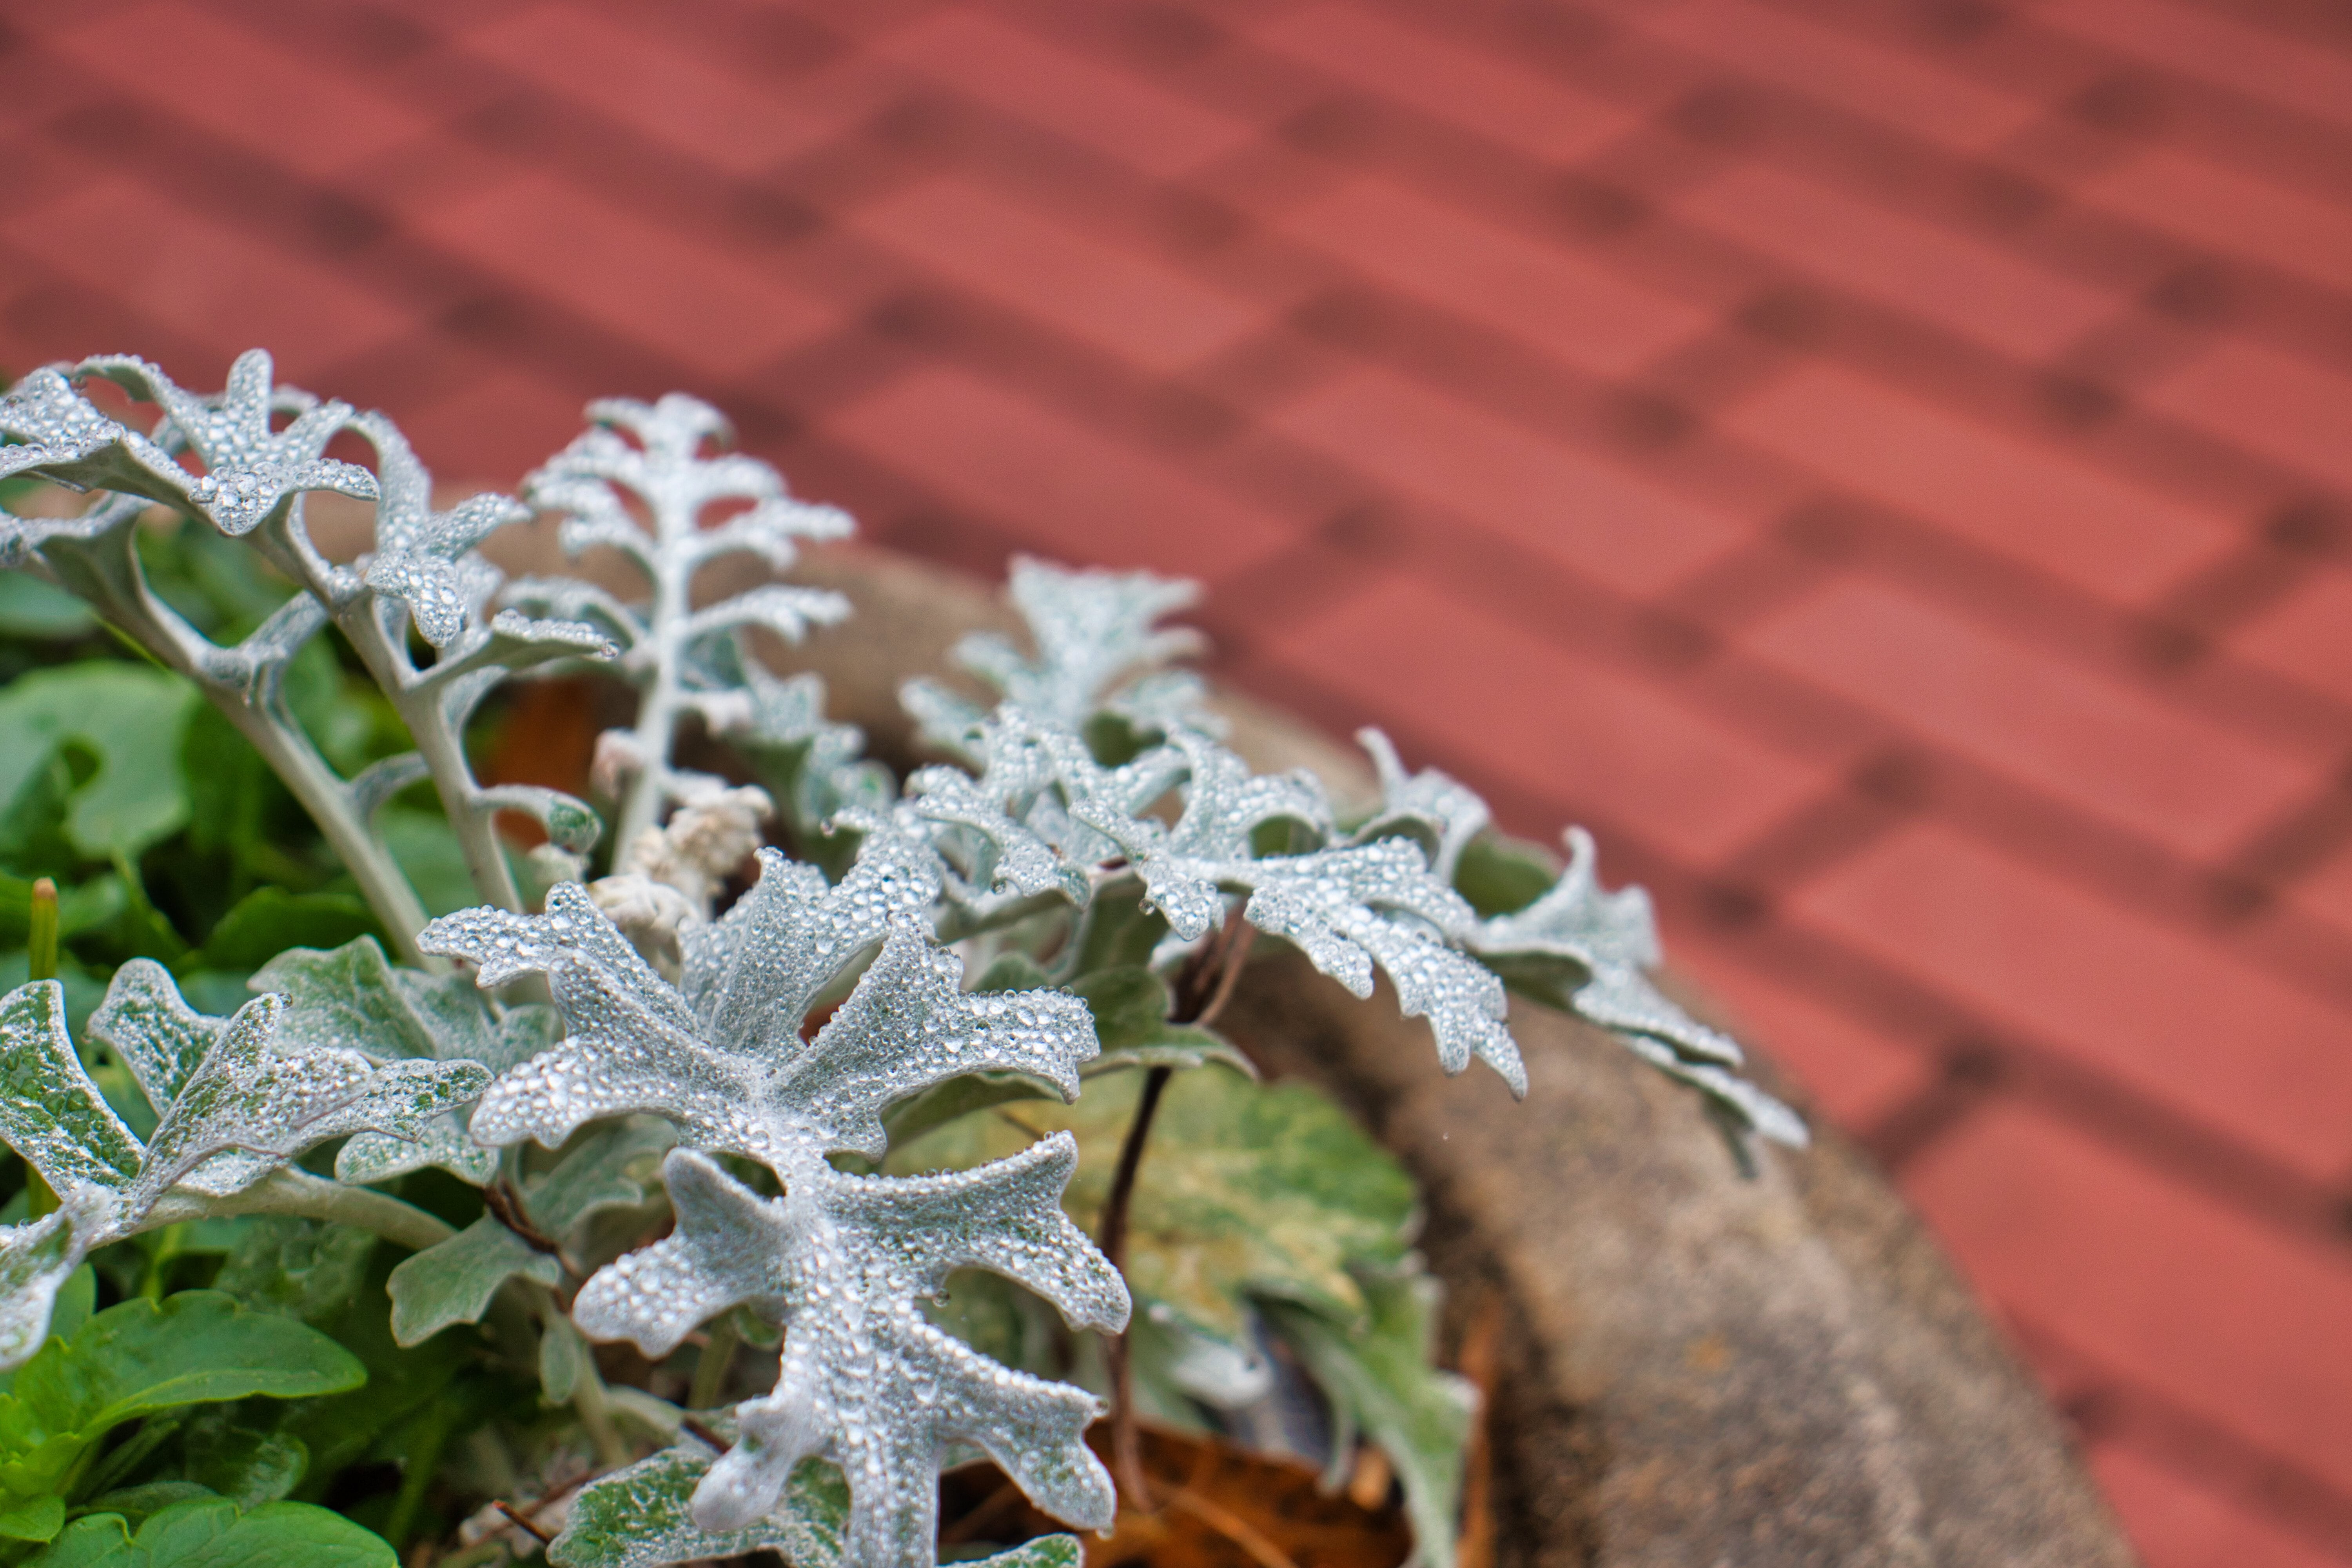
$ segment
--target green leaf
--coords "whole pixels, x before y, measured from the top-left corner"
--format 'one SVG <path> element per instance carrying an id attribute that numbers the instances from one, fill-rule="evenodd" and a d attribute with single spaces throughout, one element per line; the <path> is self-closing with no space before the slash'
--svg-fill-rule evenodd
<path id="1" fill-rule="evenodd" d="M 46 1542 L 54 1538 L 64 1526 L 66 1509 L 62 1499 L 53 1495 L 23 1500 L 0 1501 L 0 1538 L 30 1542 Z"/>
<path id="2" fill-rule="evenodd" d="M 261 1395 L 287 1399 L 334 1393 L 360 1386 L 365 1374 L 359 1363 L 327 1336 L 284 1317 L 250 1311 L 220 1291 L 191 1289 L 159 1303 L 142 1300 L 122 1303 L 93 1316 L 70 1340 L 50 1346 L 17 1374 L 12 1395 L 18 1411 L 51 1432 L 103 1429 L 135 1416 L 175 1406 Z"/>
<path id="3" fill-rule="evenodd" d="M 317 1325 L 341 1314 L 359 1296 L 377 1239 L 372 1233 L 352 1226 L 284 1215 L 253 1215 L 213 1281 L 215 1287 L 255 1310 L 272 1312 Z"/>
<path id="4" fill-rule="evenodd" d="M 1483 920 L 1514 912 L 1530 906 L 1557 882 L 1559 872 L 1554 860 L 1536 844 L 1491 833 L 1479 836 L 1465 846 L 1454 868 L 1454 887 Z"/>
<path id="5" fill-rule="evenodd" d="M 537 1250 L 494 1217 L 487 1215 L 454 1237 L 405 1259 L 393 1270 L 388 1283 L 393 1303 L 392 1324 L 394 1342 L 403 1347 L 415 1345 L 454 1324 L 478 1321 L 507 1279 L 520 1276 L 551 1287 L 562 1282 L 562 1268 L 555 1258 Z"/>
<path id="6" fill-rule="evenodd" d="M 1152 1040 L 1167 1027 L 1171 1000 L 1166 983 L 1142 965 L 1123 965 L 1083 974 L 1067 987 L 1087 1001 L 1093 1016 L 1099 1043 L 1105 1049 Z"/>
<path id="7" fill-rule="evenodd" d="M 1014 992 L 1051 987 L 1052 983 L 1042 967 L 1026 953 L 1014 951 L 1005 952 L 995 958 L 972 988 L 977 993 Z"/>
<path id="8" fill-rule="evenodd" d="M 95 613 L 68 592 L 21 571 L 0 572 L 0 637 L 48 641 L 69 641 L 97 630 L 100 624 Z"/>
<path id="9" fill-rule="evenodd" d="M 199 1499 L 174 1504 L 152 1515 L 131 1536 L 120 1514 L 93 1515 L 78 1521 L 31 1563 L 37 1568 L 397 1568 L 397 1557 L 389 1544 L 372 1532 L 324 1509 L 302 1503 L 272 1502 L 242 1513 L 228 1499 Z"/>
<path id="10" fill-rule="evenodd" d="M 127 1531 L 134 1531 L 148 1519 L 167 1508 L 191 1500 L 205 1500 L 218 1495 L 213 1489 L 188 1480 L 155 1480 L 108 1490 L 76 1507 L 78 1514 L 121 1514 Z"/>
<path id="11" fill-rule="evenodd" d="M 1147 1150 L 1131 1214 L 1127 1275 L 1138 1296 L 1164 1304 L 1205 1332 L 1238 1343 L 1247 1333 L 1245 1301 L 1255 1296 L 1297 1300 L 1347 1322 L 1359 1320 L 1368 1309 L 1349 1265 L 1392 1266 L 1402 1258 L 1416 1196 L 1408 1175 L 1339 1109 L 1302 1083 L 1260 1087 L 1234 1071 L 1205 1070 L 1180 1075 L 1167 1087 Z M 1036 1137 L 1066 1128 L 1079 1142 L 1078 1171 L 1065 1194 L 1065 1206 L 1080 1227 L 1095 1233 L 1144 1075 L 1123 1072 L 1092 1080 L 1076 1105 L 1034 1100 L 982 1110 L 892 1151 L 885 1169 L 903 1173 L 969 1166 L 1026 1148 Z"/>
<path id="12" fill-rule="evenodd" d="M 512 1064 L 492 1010 L 480 991 L 464 975 L 434 976 L 392 965 L 374 936 L 362 934 L 328 951 L 312 944 L 280 943 L 248 984 L 253 992 L 278 992 L 289 1000 L 280 1037 L 293 1044 L 355 1049 L 382 1060 L 407 1058 L 478 1060 L 497 1070 Z"/>
<path id="13" fill-rule="evenodd" d="M 16 1373 L 11 1392 L 0 1399 L 0 1488 L 19 1498 L 53 1491 L 84 1452 L 122 1421 L 180 1406 L 259 1395 L 292 1399 L 358 1387 L 366 1374 L 355 1358 L 326 1336 L 289 1319 L 248 1311 L 220 1291 L 181 1292 L 162 1303 L 134 1300 L 95 1315 L 69 1340 L 53 1340 Z"/>
<path id="14" fill-rule="evenodd" d="M 1354 1431 L 1361 1430 L 1390 1459 L 1403 1488 L 1416 1543 L 1414 1562 L 1423 1568 L 1452 1568 L 1465 1447 L 1475 1419 L 1477 1395 L 1472 1384 L 1431 1364 L 1439 1288 L 1415 1267 L 1383 1275 L 1366 1273 L 1360 1280 L 1370 1310 L 1368 1321 L 1356 1330 L 1285 1301 L 1264 1303 L 1267 1322 L 1298 1355 L 1330 1403 L 1336 1426 L 1332 1464 L 1335 1474 L 1351 1458 Z"/>
<path id="15" fill-rule="evenodd" d="M 440 814 L 394 805 L 377 814 L 375 832 L 413 885 L 428 915 L 439 916 L 473 907 L 480 901 L 458 839 Z"/>
<path id="16" fill-rule="evenodd" d="M 289 1432 L 244 1425 L 233 1417 L 247 1407 L 237 1406 L 209 1412 L 191 1422 L 182 1439 L 183 1466 L 187 1480 L 247 1507 L 286 1498 L 302 1479 L 310 1459 L 307 1445 Z"/>
<path id="17" fill-rule="evenodd" d="M 1082 1069 L 1082 1078 L 1089 1082 L 1103 1074 L 1150 1068 L 1192 1069 L 1214 1062 L 1254 1080 L 1260 1076 L 1254 1061 L 1213 1029 L 1171 1024 L 1163 1027 L 1158 1038 L 1146 1043 L 1121 1046 L 1108 1050 Z"/>
<path id="18" fill-rule="evenodd" d="M 1076 973 L 1083 974 L 1115 967 L 1144 964 L 1170 930 L 1166 916 L 1156 910 L 1147 910 L 1142 904 L 1144 886 L 1139 877 L 1123 877 L 1097 889 L 1087 910 L 1084 928 L 1077 942 Z"/>
<path id="19" fill-rule="evenodd" d="M 376 920 L 364 901 L 350 894 L 329 892 L 293 893 L 273 885 L 256 889 L 230 909 L 215 926 L 203 945 L 174 965 L 183 972 L 200 969 L 254 970 L 296 944 L 360 939 L 378 930 Z"/>
<path id="20" fill-rule="evenodd" d="M 583 1337 L 568 1318 L 559 1315 L 546 1321 L 540 1343 L 539 1372 L 543 1401 L 553 1406 L 570 1403 L 584 1376 L 593 1365 L 593 1353 Z"/>
<path id="21" fill-rule="evenodd" d="M 0 692 L 0 805 L 11 803 L 51 754 L 67 744 L 84 749 L 95 762 L 94 773 L 74 787 L 65 829 L 75 848 L 87 858 L 134 857 L 176 830 L 189 819 L 189 793 L 178 763 L 180 739 L 199 698 L 192 683 L 163 671 L 117 662 L 91 662 L 23 675 Z"/>

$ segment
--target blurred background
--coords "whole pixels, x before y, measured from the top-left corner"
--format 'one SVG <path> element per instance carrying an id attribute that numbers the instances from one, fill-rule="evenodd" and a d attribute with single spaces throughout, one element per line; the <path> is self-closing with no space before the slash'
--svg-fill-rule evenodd
<path id="1" fill-rule="evenodd" d="M 2053 1394 L 2155 1568 L 2352 1563 L 2352 15 L 2332 0 L 1413 0 L 940 3 L 86 1 L 0 5 L 0 364 L 138 352 L 191 387 L 216 386 L 236 350 L 269 346 L 285 379 L 391 412 L 445 479 L 505 488 L 572 435 L 588 397 L 695 390 L 806 494 L 851 508 L 868 540 L 996 578 L 1011 551 L 1201 577 L 1219 677 L 1343 732 L 1367 721 L 1487 794 L 1509 828 L 1549 840 L 1570 820 L 1600 834 L 1604 876 L 1654 890 L 1675 961 L 1749 1024 L 1927 1213 Z"/>

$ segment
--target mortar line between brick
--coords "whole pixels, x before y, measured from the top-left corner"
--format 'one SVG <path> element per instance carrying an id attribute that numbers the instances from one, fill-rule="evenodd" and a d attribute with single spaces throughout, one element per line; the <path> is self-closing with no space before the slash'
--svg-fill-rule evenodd
<path id="1" fill-rule="evenodd" d="M 2004 1307 L 2003 1312 L 2018 1342 L 2094 1370 L 2095 1381 L 2063 1399 L 2062 1407 L 2081 1428 L 2091 1446 L 2116 1443 L 2197 1485 L 2221 1489 L 2317 1545 L 2342 1553 L 2352 1540 L 2352 1494 L 2305 1468 L 2295 1457 L 2279 1452 L 2212 1416 L 2111 1368 L 2099 1355 L 2038 1317 Z"/>

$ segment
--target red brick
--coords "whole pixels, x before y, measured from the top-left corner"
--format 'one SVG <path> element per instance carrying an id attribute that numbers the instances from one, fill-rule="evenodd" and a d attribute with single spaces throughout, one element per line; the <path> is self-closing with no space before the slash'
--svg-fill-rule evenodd
<path id="1" fill-rule="evenodd" d="M 420 407 L 394 407 L 388 410 L 436 479 L 436 489 L 462 497 L 487 489 L 515 493 L 527 474 L 571 441 L 584 427 L 586 397 L 552 385 L 525 371 L 499 368 L 482 361 L 461 392 Z"/>
<path id="2" fill-rule="evenodd" d="M 2236 654 L 2352 704 L 2352 579 L 2336 571 L 2315 572 L 2289 595 L 2258 619 L 2241 628 L 2230 640 L 2230 648 Z"/>
<path id="3" fill-rule="evenodd" d="M 1164 374 L 1185 368 L 1233 344 L 1256 326 L 1256 312 L 1135 249 L 1111 244 L 965 182 L 932 181 L 859 210 L 855 226 L 877 236 L 930 269 Z"/>
<path id="4" fill-rule="evenodd" d="M 88 288 L 135 302 L 140 312 L 197 339 L 232 349 L 268 346 L 278 356 L 281 373 L 291 377 L 412 330 L 408 320 L 373 294 L 353 288 L 325 268 L 314 267 L 123 180 L 111 180 L 3 225 L 13 242 Z M 142 344 L 91 345 L 90 353 L 140 352 Z"/>
<path id="5" fill-rule="evenodd" d="M 1258 41 L 1357 87 L 1545 159 L 1574 160 L 1627 127 L 1631 119 L 1614 105 L 1578 93 L 1500 55 L 1473 50 L 1353 5 L 1325 4 L 1291 12 L 1255 29 Z"/>
<path id="6" fill-rule="evenodd" d="M 2095 816 L 2109 818 L 2189 857 L 2213 859 L 2320 784 L 2288 760 L 2188 717 L 2140 690 L 2097 673 L 2069 667 L 1890 587 L 1848 578 L 1799 602 L 1752 633 L 1753 647 L 1790 671 L 1848 696 L 1997 772 L 2022 780 Z"/>
<path id="7" fill-rule="evenodd" d="M 2202 1479 L 2160 1465 L 2112 1442 L 2095 1448 L 2090 1457 L 2093 1472 L 2140 1552 L 2147 1568 L 2342 1568 L 2347 1557 L 2326 1550 L 2263 1513 L 2258 1505 L 2215 1491 Z"/>
<path id="8" fill-rule="evenodd" d="M 2336 1180 L 2352 1148 L 2352 1052 L 2345 1049 L 2348 1016 L 2204 943 L 1931 824 L 1913 830 L 1827 875 L 1789 900 L 1790 912 L 1983 1014 L 1991 1024 L 2065 1052 L 2316 1180 Z"/>
<path id="9" fill-rule="evenodd" d="M 2338 125 L 2352 126 L 2352 63 L 2335 50 L 2302 43 L 2262 25 L 2259 10 L 2246 10 L 2242 20 L 2207 5 L 2168 3 L 2165 0 L 2064 0 L 2035 8 L 2036 22 L 2092 39 L 2124 56 L 2157 62 L 2193 77 L 2224 83 L 2250 95 Z"/>
<path id="10" fill-rule="evenodd" d="M 2339 847 L 2319 865 L 2297 879 L 2292 885 L 2290 897 L 2295 906 L 2341 927 L 2352 938 L 2352 848 Z"/>
<path id="11" fill-rule="evenodd" d="M 1640 834 L 1668 853 L 1699 865 L 1718 858 L 1793 807 L 1817 785 L 1812 775 L 1684 708 L 1668 693 L 1522 630 L 1427 583 L 1418 573 L 1394 576 L 1321 614 L 1269 631 L 1265 650 L 1272 661 L 1360 704 L 1365 721 L 1406 723 L 1445 747 L 1463 764 L 1509 781 L 1515 788 Z"/>
<path id="12" fill-rule="evenodd" d="M 1204 109 L 1136 76 L 1106 68 L 992 18 L 967 10 L 940 11 L 878 42 L 878 51 L 923 71 L 951 89 L 1094 147 L 1153 175 L 1174 175 L 1238 149 L 1251 138 L 1255 128 Z"/>
<path id="13" fill-rule="evenodd" d="M 310 175 L 323 174 L 422 132 L 430 121 L 413 108 L 376 93 L 359 79 L 327 76 L 310 63 L 195 6 L 161 3 L 104 16 L 57 39 L 59 47 L 85 63 L 89 69 L 218 134 L 266 153 L 275 162 Z"/>
<path id="14" fill-rule="evenodd" d="M 1594 264 L 1562 246 L 1541 243 L 1465 216 L 1384 181 L 1355 181 L 1285 216 L 1281 226 L 1291 235 L 1326 251 L 1340 265 L 1485 325 L 1501 335 L 1531 342 L 1577 365 L 1609 374 L 1625 374 L 1710 323 L 1703 313 Z"/>
<path id="15" fill-rule="evenodd" d="M 351 164 L 340 172 L 337 184 L 379 209 L 398 217 L 422 216 L 480 195 L 486 189 L 510 181 L 527 169 L 521 162 L 485 146 L 478 140 L 437 128 L 416 140 L 402 143 L 379 155 Z"/>
<path id="16" fill-rule="evenodd" d="M 840 103 L 818 113 L 806 83 L 786 88 L 759 84 L 670 44 L 662 35 L 669 24 L 657 10 L 646 12 L 646 26 L 623 26 L 588 8 L 543 5 L 469 30 L 461 39 L 465 51 L 494 60 L 552 91 L 633 124 L 639 132 L 740 175 L 760 172 L 839 132 L 849 118 Z"/>
<path id="17" fill-rule="evenodd" d="M 1927 319 L 1964 338 L 1977 339 L 2026 360 L 2042 360 L 2119 312 L 2122 302 L 2048 273 L 1986 242 L 1842 195 L 1832 189 L 1755 163 L 1745 163 L 1679 199 L 1678 211 L 1801 270 L 1864 297 Z"/>
<path id="18" fill-rule="evenodd" d="M 2340 488 L 2352 486 L 2352 380 L 2267 348 L 2235 340 L 2224 342 L 2147 395 L 2147 403 Z"/>
<path id="19" fill-rule="evenodd" d="M 1726 423 L 1738 433 L 1811 467 L 1827 480 L 1889 503 L 2105 597 L 2134 602 L 2157 593 L 2216 553 L 2228 538 L 2225 524 L 2150 493 L 2053 448 L 1962 419 L 1843 371 L 1815 365 L 1800 371 L 1727 416 Z"/>
<path id="20" fill-rule="evenodd" d="M 1700 4 L 1638 8 L 1629 13 L 1647 33 L 1672 41 L 1718 66 L 1905 129 L 1947 145 L 1969 149 L 1990 143 L 2019 128 L 2037 112 L 2039 106 L 1937 67 L 1914 55 L 1767 6 L 1737 0 L 1703 0 Z"/>
<path id="21" fill-rule="evenodd" d="M 1904 1185 L 1984 1292 L 2001 1305 L 2091 1345 L 2114 1370 L 2239 1433 L 2255 1433 L 2341 1486 L 2352 1481 L 2352 1338 L 2340 1331 L 2352 1309 L 2352 1268 L 2342 1252 L 2259 1227 L 2200 1193 L 2029 1110 L 2002 1107 L 1981 1112 L 1950 1140 L 1932 1147 L 1907 1171 Z"/>
<path id="22" fill-rule="evenodd" d="M 2083 198 L 2200 243 L 2292 272 L 2300 272 L 2338 289 L 2352 287 L 2352 207 L 2306 195 L 2190 153 L 2150 145 L 2135 157 L 2083 184 Z"/>
<path id="23" fill-rule="evenodd" d="M 467 199 L 416 214 L 416 226 L 449 248 L 510 277 L 520 287 L 553 296 L 625 336 L 679 357 L 689 369 L 719 377 L 746 372 L 831 324 L 832 312 L 785 285 L 772 269 L 758 268 L 544 175 L 532 174 L 479 191 Z"/>
<path id="24" fill-rule="evenodd" d="M 1503 422 L 1385 370 L 1367 369 L 1322 384 L 1267 417 L 1270 426 L 1352 466 L 1376 481 L 1472 518 L 1529 549 L 1633 596 L 1651 595 L 1715 558 L 1748 531 L 1739 520 L 1690 501 L 1583 452 Z"/>
<path id="25" fill-rule="evenodd" d="M 1720 1000 L 1737 1038 L 1772 1057 L 1815 1098 L 1820 1114 L 1850 1132 L 1866 1131 L 1896 1108 L 1929 1089 L 1940 1072 L 1933 1053 L 1889 1038 L 1723 952 L 1701 934 L 1667 929 L 1664 935 L 1670 963 Z"/>
<path id="26" fill-rule="evenodd" d="M 1244 568 L 1287 544 L 1297 525 L 1219 492 L 1147 452 L 1106 438 L 959 371 L 929 369 L 849 405 L 825 423 L 829 435 L 917 479 L 949 500 L 971 506 L 1043 552 L 1066 563 L 1148 568 L 1213 581 Z"/>

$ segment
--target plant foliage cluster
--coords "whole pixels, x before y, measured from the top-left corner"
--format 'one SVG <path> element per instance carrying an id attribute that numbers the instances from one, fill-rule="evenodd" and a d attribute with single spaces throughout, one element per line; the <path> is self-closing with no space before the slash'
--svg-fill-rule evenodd
<path id="1" fill-rule="evenodd" d="M 1229 748 L 1167 616 L 1190 601 L 1184 584 L 1017 561 L 1010 588 L 1029 639 L 969 638 L 961 687 L 919 680 L 904 695 L 935 761 L 898 777 L 826 713 L 815 678 L 773 675 L 761 650 L 848 614 L 838 595 L 779 582 L 803 543 L 847 532 L 842 513 L 797 500 L 696 400 L 612 401 L 522 488 L 448 506 L 390 420 L 278 384 L 257 350 L 210 396 L 120 356 L 36 371 L 0 399 L 0 942 L 19 982 L 0 1002 L 0 1135 L 19 1158 L 0 1256 L 0 1560 L 58 1564 L 384 1563 L 419 1540 L 458 1561 L 636 1567 L 775 1549 L 799 1568 L 929 1568 L 941 1469 L 984 1455 L 1042 1509 L 1082 1530 L 1109 1526 L 1121 1492 L 1085 1435 L 1106 1408 L 1318 1457 L 1342 1478 L 1361 1442 L 1388 1456 L 1427 1565 L 1448 1563 L 1473 1394 L 1432 1363 L 1436 1288 L 1416 1258 L 1412 1182 L 1327 1099 L 1299 1083 L 1267 1084 L 1214 1024 L 1256 937 L 1288 944 L 1361 998 L 1381 974 L 1453 1073 L 1479 1060 L 1524 1094 L 1506 992 L 1580 1013 L 1701 1095 L 1735 1141 L 1803 1139 L 1794 1117 L 1738 1076 L 1738 1050 L 1651 984 L 1659 952 L 1644 895 L 1601 888 L 1590 839 L 1571 831 L 1567 868 L 1494 834 L 1477 796 L 1366 733 L 1382 797 L 1350 812 L 1306 773 L 1257 775 Z M 635 721 L 597 745 L 596 802 L 477 776 L 512 679 L 604 670 L 635 690 Z M 510 577 L 483 548 L 534 514 L 552 519 L 566 567 Z M 1048 1536 L 1008 1550 L 1008 1566 L 1069 1568 L 1076 1541 Z M 322 544 L 336 505 L 368 522 L 353 549 Z"/>

